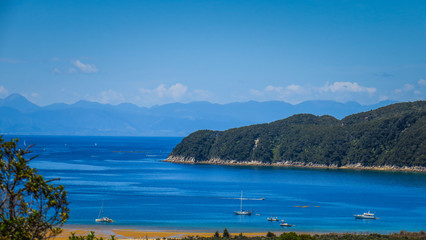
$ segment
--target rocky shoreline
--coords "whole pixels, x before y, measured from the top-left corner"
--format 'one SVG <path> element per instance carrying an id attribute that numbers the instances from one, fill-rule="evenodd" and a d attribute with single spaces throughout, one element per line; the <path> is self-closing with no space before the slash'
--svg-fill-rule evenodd
<path id="1" fill-rule="evenodd" d="M 309 168 L 318 169 L 339 169 L 362 170 L 389 171 L 421 172 L 426 172 L 426 167 L 417 166 L 411 167 L 406 167 L 390 166 L 386 165 L 382 166 L 363 166 L 360 164 L 351 164 L 342 166 L 318 164 L 298 162 L 287 161 L 271 163 L 266 163 L 258 161 L 252 161 L 240 162 L 233 160 L 226 161 L 221 159 L 215 158 L 205 161 L 195 161 L 195 159 L 191 157 L 191 158 L 179 156 L 169 156 L 168 158 L 162 161 L 181 164 L 198 164 L 215 165 L 238 166 L 259 166 L 282 167 Z"/>

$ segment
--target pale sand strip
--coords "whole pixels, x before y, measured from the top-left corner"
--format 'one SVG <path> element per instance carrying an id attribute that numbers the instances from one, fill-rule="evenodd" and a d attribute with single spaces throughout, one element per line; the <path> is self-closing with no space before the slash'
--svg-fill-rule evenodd
<path id="1" fill-rule="evenodd" d="M 109 229 L 107 230 L 95 228 L 87 228 L 83 227 L 79 229 L 64 228 L 61 234 L 54 238 L 56 240 L 68 240 L 68 237 L 71 236 L 71 233 L 74 232 L 76 236 L 87 236 L 91 231 L 95 232 L 96 237 L 102 237 L 107 240 L 111 235 L 115 235 L 116 239 L 142 239 L 173 238 L 181 238 L 190 236 L 197 237 L 212 237 L 215 233 L 197 232 L 169 231 L 151 231 L 131 229 Z M 244 236 L 266 236 L 266 233 L 243 233 Z M 241 233 L 230 233 L 231 236 L 235 236 Z M 281 233 L 274 233 L 278 235 Z M 222 232 L 219 233 L 222 235 Z"/>
<path id="2" fill-rule="evenodd" d="M 329 165 L 309 163 L 300 162 L 286 161 L 271 163 L 266 163 L 259 161 L 245 161 L 227 160 L 223 160 L 218 158 L 214 158 L 204 161 L 197 161 L 193 158 L 188 158 L 180 156 L 170 156 L 166 159 L 162 161 L 167 162 L 183 164 L 194 164 L 215 165 L 238 166 L 258 166 L 277 167 L 281 167 L 285 168 L 289 167 L 294 168 L 329 169 L 336 169 L 359 170 L 384 171 L 391 171 L 414 172 L 426 172 L 426 167 L 419 166 L 407 167 L 401 167 L 388 165 L 380 166 L 374 166 L 370 167 L 361 165 L 360 163 L 356 164 L 350 164 L 342 166 L 333 165 Z"/>

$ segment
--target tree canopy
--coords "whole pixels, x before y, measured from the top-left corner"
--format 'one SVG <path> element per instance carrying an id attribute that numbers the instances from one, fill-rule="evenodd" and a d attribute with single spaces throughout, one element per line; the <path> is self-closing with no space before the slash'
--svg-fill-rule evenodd
<path id="1" fill-rule="evenodd" d="M 0 136 L 0 190 L 0 239 L 46 239 L 61 232 L 61 227 L 69 217 L 67 194 L 62 185 L 54 186 L 52 182 L 58 179 L 45 180 L 43 176 L 38 174 L 37 170 L 29 166 L 29 162 L 36 157 L 32 157 L 27 159 L 26 155 L 30 153 L 29 147 L 25 149 L 18 148 L 18 139 L 13 139 L 7 142 Z"/>

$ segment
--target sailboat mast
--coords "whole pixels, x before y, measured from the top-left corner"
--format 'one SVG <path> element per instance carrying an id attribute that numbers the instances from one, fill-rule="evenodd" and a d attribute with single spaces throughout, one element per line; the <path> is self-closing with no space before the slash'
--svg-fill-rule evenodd
<path id="1" fill-rule="evenodd" d="M 98 220 L 100 218 L 101 214 L 103 214 L 104 201 L 103 200 L 102 205 L 100 211 L 98 215 Z"/>
<path id="2" fill-rule="evenodd" d="M 240 205 L 241 212 L 242 211 L 243 211 L 242 205 L 242 201 L 243 191 L 241 191 Z"/>

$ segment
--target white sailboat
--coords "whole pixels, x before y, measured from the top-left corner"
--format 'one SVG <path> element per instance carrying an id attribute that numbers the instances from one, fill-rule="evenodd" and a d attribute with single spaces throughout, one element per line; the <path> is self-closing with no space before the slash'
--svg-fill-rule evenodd
<path id="1" fill-rule="evenodd" d="M 102 202 L 102 206 L 98 215 L 98 218 L 95 219 L 95 222 L 103 222 L 110 223 L 114 221 L 112 219 L 108 217 L 104 217 L 102 216 L 104 212 L 103 210 L 104 204 L 104 202 Z"/>
<path id="2" fill-rule="evenodd" d="M 251 215 L 252 213 L 251 209 L 250 211 L 244 210 L 242 205 L 243 195 L 243 191 L 241 191 L 240 204 L 240 211 L 235 211 L 233 212 L 237 215 Z"/>

